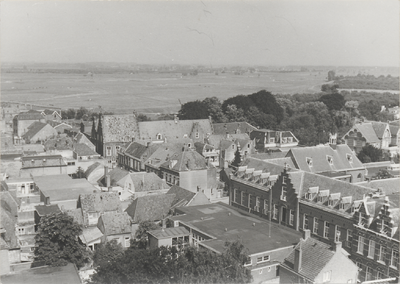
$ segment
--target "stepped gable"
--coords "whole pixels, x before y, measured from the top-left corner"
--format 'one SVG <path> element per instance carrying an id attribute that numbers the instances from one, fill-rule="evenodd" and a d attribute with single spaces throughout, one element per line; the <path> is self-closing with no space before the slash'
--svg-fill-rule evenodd
<path id="1" fill-rule="evenodd" d="M 103 141 L 104 143 L 113 142 L 128 142 L 132 141 L 132 138 L 139 139 L 140 137 L 136 115 L 130 114 L 128 115 L 102 115 L 102 125 Z"/>

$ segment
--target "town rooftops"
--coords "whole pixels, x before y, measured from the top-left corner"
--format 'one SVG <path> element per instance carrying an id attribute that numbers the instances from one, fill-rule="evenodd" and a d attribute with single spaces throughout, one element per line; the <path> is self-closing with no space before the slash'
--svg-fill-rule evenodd
<path id="1" fill-rule="evenodd" d="M 207 169 L 208 167 L 204 157 L 195 151 L 191 150 L 183 150 L 185 151 L 178 152 L 171 156 L 169 160 L 161 165 L 161 167 L 168 168 L 168 169 L 180 172 L 182 171 L 199 170 Z"/>
<path id="2" fill-rule="evenodd" d="M 217 134 L 213 134 L 211 135 L 206 139 L 207 143 L 213 146 L 217 149 L 220 149 L 221 147 L 221 142 L 224 140 L 228 140 L 241 139 L 245 140 L 250 139 L 249 135 L 246 133 L 242 133 L 238 134 L 231 134 L 227 135 Z"/>
<path id="3" fill-rule="evenodd" d="M 56 204 L 54 205 L 39 205 L 35 206 L 35 209 L 39 216 L 45 216 L 54 213 L 60 213 L 61 211 L 58 205 Z"/>
<path id="4" fill-rule="evenodd" d="M 144 145 L 138 142 L 131 142 L 128 146 L 124 152 L 124 154 L 126 154 L 135 158 L 141 159 L 143 155 L 147 152 L 149 153 L 148 156 L 150 156 L 150 153 L 154 152 L 154 151 L 160 146 L 156 144 L 155 146 L 154 144 L 147 146 L 148 145 Z"/>
<path id="5" fill-rule="evenodd" d="M 330 171 L 338 171 L 363 168 L 363 164 L 351 150 L 348 145 L 344 144 L 336 146 L 335 150 L 330 146 L 323 146 L 303 147 L 293 148 L 287 153 L 287 157 L 291 157 L 296 168 L 309 172 L 314 172 L 314 173 Z"/>
<path id="6" fill-rule="evenodd" d="M 60 167 L 67 166 L 61 155 L 42 155 L 38 156 L 27 156 L 21 157 L 22 164 L 22 168 L 26 168 L 47 167 Z"/>
<path id="7" fill-rule="evenodd" d="M 92 172 L 94 172 L 97 168 L 101 167 L 105 167 L 101 164 L 102 163 L 96 162 L 94 163 L 88 167 L 86 171 L 85 172 L 85 177 L 88 178 Z"/>
<path id="8" fill-rule="evenodd" d="M 48 266 L 33 268 L 26 270 L 18 271 L 11 274 L 3 275 L 1 276 L 1 280 L 3 284 L 27 283 L 34 284 L 52 284 L 56 283 L 63 284 L 80 284 L 82 283 L 75 265 L 70 263 L 65 266 L 60 266 L 54 267 Z"/>
<path id="9" fill-rule="evenodd" d="M 214 130 L 214 134 L 220 134 L 225 135 L 226 133 L 231 134 L 249 133 L 253 131 L 258 129 L 246 122 L 230 122 L 228 123 L 215 123 L 212 125 Z"/>
<path id="10" fill-rule="evenodd" d="M 301 265 L 301 269 L 298 273 L 306 277 L 311 280 L 315 279 L 333 257 L 336 251 L 331 250 L 331 246 L 310 237 L 305 240 L 301 239 L 299 243 L 296 245 L 295 249 L 301 249 L 302 252 L 300 261 Z M 294 270 L 295 255 L 295 251 L 294 249 L 284 261 L 284 264 Z"/>
<path id="11" fill-rule="evenodd" d="M 158 239 L 167 239 L 173 237 L 189 236 L 189 232 L 186 228 L 182 227 L 172 227 L 170 228 L 165 228 L 149 231 L 148 233 Z"/>
<path id="12" fill-rule="evenodd" d="M 255 217 L 241 213 L 229 206 L 221 203 L 176 208 L 176 212 L 180 215 L 169 217 L 171 220 L 180 222 L 182 226 L 189 227 L 202 233 L 210 237 L 211 239 L 203 241 L 200 244 L 221 253 L 225 250 L 225 241 L 234 241 L 241 239 L 245 247 L 250 255 L 286 247 L 291 247 L 298 243 L 301 233 L 280 225 Z"/>
<path id="13" fill-rule="evenodd" d="M 105 235 L 124 234 L 132 232 L 131 231 L 131 222 L 129 217 L 127 213 L 125 212 L 121 213 L 111 212 L 106 212 L 100 216 L 98 224 L 98 227 L 101 231 L 103 227 L 99 227 L 100 224 L 103 224 L 104 231 L 101 232 Z"/>
<path id="14" fill-rule="evenodd" d="M 387 195 L 394 194 L 398 193 L 400 189 L 399 184 L 400 186 L 400 178 L 391 178 L 387 179 L 380 179 L 368 181 L 357 183 L 357 185 L 375 189 L 380 189 Z"/>
<path id="15" fill-rule="evenodd" d="M 136 198 L 132 202 L 125 211 L 132 219 L 133 223 L 138 223 L 142 221 L 155 221 L 160 220 L 167 216 L 175 198 L 175 194 L 158 194 L 154 195 L 149 195 Z"/>
<path id="16" fill-rule="evenodd" d="M 104 143 L 111 142 L 128 142 L 132 141 L 132 138 L 139 138 L 139 134 L 137 121 L 136 116 L 132 114 L 126 115 L 102 115 L 102 122 L 103 141 Z"/>
<path id="17" fill-rule="evenodd" d="M 18 239 L 15 232 L 15 227 L 17 224 L 17 217 L 13 215 L 7 206 L 7 205 L 2 199 L 2 203 L 0 209 L 1 210 L 0 215 L 1 220 L 0 225 L 0 230 L 2 234 L 0 238 L 1 240 L 0 245 L 0 249 L 9 249 L 18 248 L 20 247 L 18 241 Z M 3 280 L 3 276 L 2 275 L 1 280 Z"/>
<path id="18" fill-rule="evenodd" d="M 79 197 L 78 206 L 79 204 L 83 211 L 88 212 L 96 212 L 117 211 L 121 211 L 121 203 L 119 197 L 118 192 L 97 192 L 95 193 L 81 194 Z"/>
<path id="19" fill-rule="evenodd" d="M 22 112 L 17 115 L 18 120 L 38 120 L 43 119 L 43 117 L 40 112 L 34 110 L 30 110 L 26 112 Z"/>

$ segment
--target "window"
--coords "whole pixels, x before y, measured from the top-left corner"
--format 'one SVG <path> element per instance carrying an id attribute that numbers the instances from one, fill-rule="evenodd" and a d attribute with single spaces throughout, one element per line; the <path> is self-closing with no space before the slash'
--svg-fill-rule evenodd
<path id="1" fill-rule="evenodd" d="M 120 146 L 116 146 L 116 150 L 119 151 L 120 150 Z"/>
<path id="2" fill-rule="evenodd" d="M 245 201 L 245 195 L 243 191 L 241 191 L 241 205 L 243 205 L 244 207 Z"/>
<path id="3" fill-rule="evenodd" d="M 340 237 L 341 233 L 340 228 L 339 226 L 335 225 L 335 242 L 339 242 L 340 241 Z"/>
<path id="4" fill-rule="evenodd" d="M 162 139 L 162 135 L 160 134 L 161 133 L 157 134 L 156 138 L 158 139 L 156 140 L 161 140 Z"/>
<path id="5" fill-rule="evenodd" d="M 380 244 L 378 259 L 378 261 L 385 262 L 385 247 L 381 245 Z"/>
<path id="6" fill-rule="evenodd" d="M 256 197 L 256 206 L 254 207 L 256 207 L 255 211 L 258 212 L 259 212 L 260 204 L 260 198 L 258 197 Z"/>
<path id="7" fill-rule="evenodd" d="M 318 234 L 318 224 L 319 226 L 318 222 L 318 218 L 314 217 L 313 228 L 313 232 L 314 234 Z"/>
<path id="8" fill-rule="evenodd" d="M 250 208 L 252 207 L 251 200 L 251 194 L 248 194 L 248 199 L 247 197 L 248 202 L 247 207 Z"/>
<path id="9" fill-rule="evenodd" d="M 235 149 L 235 145 L 233 143 L 231 147 L 233 149 Z"/>
<path id="10" fill-rule="evenodd" d="M 125 247 L 130 247 L 130 237 L 125 237 Z"/>
<path id="11" fill-rule="evenodd" d="M 353 162 L 352 155 L 350 154 L 346 154 L 346 156 L 347 160 L 351 163 Z"/>
<path id="12" fill-rule="evenodd" d="M 335 205 L 334 204 L 334 200 L 330 199 L 328 201 L 328 205 L 331 206 Z"/>
<path id="13" fill-rule="evenodd" d="M 362 176 L 360 172 L 357 177 L 358 182 L 359 181 L 362 181 Z"/>
<path id="14" fill-rule="evenodd" d="M 332 156 L 327 156 L 327 160 L 330 165 L 333 165 L 333 160 Z"/>
<path id="15" fill-rule="evenodd" d="M 365 281 L 373 280 L 372 279 L 372 270 L 371 268 L 367 266 L 366 269 L 366 274 Z"/>
<path id="16" fill-rule="evenodd" d="M 287 143 L 287 138 L 283 137 L 282 139 L 282 143 Z"/>
<path id="17" fill-rule="evenodd" d="M 24 235 L 25 233 L 25 228 L 18 228 L 18 234 L 20 235 Z"/>
<path id="18" fill-rule="evenodd" d="M 289 224 L 292 225 L 293 225 L 294 221 L 294 211 L 292 210 L 290 210 L 290 215 Z"/>
<path id="19" fill-rule="evenodd" d="M 250 257 L 248 257 L 244 265 L 244 266 L 248 266 L 252 264 L 252 261 Z"/>
<path id="20" fill-rule="evenodd" d="M 287 180 L 287 177 L 286 176 L 282 176 L 282 184 L 286 184 Z"/>
<path id="21" fill-rule="evenodd" d="M 312 167 L 312 158 L 306 158 L 306 161 L 309 167 Z"/>
<path id="22" fill-rule="evenodd" d="M 238 191 L 235 187 L 234 191 L 234 195 L 233 198 L 234 202 L 238 202 L 238 200 L 237 191 Z"/>
<path id="23" fill-rule="evenodd" d="M 364 245 L 364 237 L 360 236 L 358 238 L 358 243 L 357 252 L 362 254 L 363 253 Z"/>
<path id="24" fill-rule="evenodd" d="M 263 258 L 263 261 L 269 261 L 270 260 L 270 256 L 269 255 L 265 255 Z"/>
<path id="25" fill-rule="evenodd" d="M 349 230 L 348 228 L 346 238 L 346 243 L 347 247 L 351 247 L 352 235 L 352 230 Z"/>
<path id="26" fill-rule="evenodd" d="M 387 277 L 384 277 L 384 274 L 382 272 L 378 271 L 377 274 L 377 279 L 380 280 L 378 279 L 383 279 Z"/>
<path id="27" fill-rule="evenodd" d="M 275 143 L 275 138 L 270 138 L 269 141 L 269 143 Z"/>
<path id="28" fill-rule="evenodd" d="M 258 257 L 257 259 L 257 263 L 259 263 L 263 262 L 263 257 Z"/>
<path id="29" fill-rule="evenodd" d="M 369 240 L 368 253 L 368 257 L 374 258 L 375 246 L 375 241 L 371 240 Z"/>
<path id="30" fill-rule="evenodd" d="M 286 187 L 282 187 L 282 190 L 280 199 L 284 201 L 286 201 L 287 194 Z"/>
<path id="31" fill-rule="evenodd" d="M 310 192 L 306 193 L 305 198 L 308 200 L 312 200 L 313 198 L 313 197 L 312 193 L 308 193 Z"/>
<path id="32" fill-rule="evenodd" d="M 392 250 L 390 265 L 394 267 L 396 268 L 394 269 L 398 269 L 399 259 L 399 252 L 394 250 Z"/>
<path id="33" fill-rule="evenodd" d="M 329 226 L 330 226 L 329 222 L 325 221 L 324 224 L 324 238 L 329 238 Z"/>
<path id="34" fill-rule="evenodd" d="M 108 146 L 106 148 L 106 156 L 111 156 L 111 148 L 112 147 Z"/>
<path id="35" fill-rule="evenodd" d="M 309 229 L 308 221 L 308 217 L 307 214 L 303 214 L 303 230 Z"/>
<path id="36" fill-rule="evenodd" d="M 331 271 L 325 271 L 327 272 L 323 272 L 323 282 L 329 282 L 331 279 Z"/>
<path id="37" fill-rule="evenodd" d="M 268 212 L 268 200 L 264 199 L 264 214 L 266 215 Z"/>
<path id="38" fill-rule="evenodd" d="M 293 138 L 292 137 L 288 137 L 287 140 L 288 143 L 292 143 L 293 142 Z"/>
<path id="39" fill-rule="evenodd" d="M 278 216 L 278 208 L 276 204 L 274 204 L 273 207 L 273 219 L 277 220 Z"/>
<path id="40" fill-rule="evenodd" d="M 195 134 L 195 138 L 199 138 L 200 137 L 199 132 L 196 132 Z"/>
<path id="41" fill-rule="evenodd" d="M 343 203 L 339 203 L 339 209 L 343 209 L 342 210 L 345 208 L 345 204 Z"/>

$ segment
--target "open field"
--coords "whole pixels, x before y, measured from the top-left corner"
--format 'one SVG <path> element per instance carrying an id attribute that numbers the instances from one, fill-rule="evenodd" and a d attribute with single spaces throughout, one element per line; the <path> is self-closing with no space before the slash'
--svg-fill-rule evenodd
<path id="1" fill-rule="evenodd" d="M 179 73 L 150 73 L 128 74 L 96 74 L 92 77 L 79 74 L 31 73 L 3 73 L 1 77 L 1 101 L 17 101 L 23 103 L 31 103 L 66 108 L 78 108 L 82 106 L 88 108 L 94 108 L 101 105 L 105 110 L 117 113 L 128 113 L 134 110 L 148 113 L 177 111 L 180 107 L 179 100 L 183 103 L 194 100 L 214 96 L 222 100 L 240 94 L 249 94 L 265 89 L 275 94 L 280 93 L 312 93 L 319 92 L 322 84 L 326 82 L 326 72 L 290 72 L 286 73 L 272 72 L 261 72 L 252 74 L 234 75 L 228 72 L 217 75 L 210 73 L 201 73 L 196 76 L 183 76 Z"/>

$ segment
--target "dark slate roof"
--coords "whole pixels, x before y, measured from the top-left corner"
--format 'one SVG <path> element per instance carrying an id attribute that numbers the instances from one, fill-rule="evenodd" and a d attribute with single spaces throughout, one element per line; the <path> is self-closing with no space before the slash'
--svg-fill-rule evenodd
<path id="1" fill-rule="evenodd" d="M 301 239 L 299 243 L 295 248 L 300 248 L 301 246 L 302 254 L 301 267 L 300 274 L 312 280 L 314 280 L 318 275 L 324 268 L 332 258 L 334 256 L 335 252 L 330 249 L 330 245 L 324 243 L 312 238 L 308 238 L 306 240 Z M 284 264 L 288 266 L 293 269 L 294 267 L 295 250 L 293 250 L 288 257 L 284 260 Z"/>
<path id="2" fill-rule="evenodd" d="M 79 198 L 81 207 L 84 212 L 96 212 L 117 211 L 121 211 L 121 203 L 119 197 L 118 192 L 98 192 L 94 193 L 86 194 L 81 194 Z"/>
<path id="3" fill-rule="evenodd" d="M 138 138 L 139 136 L 138 126 L 136 116 L 132 114 L 127 115 L 102 115 L 102 122 L 103 141 L 104 143 L 111 142 L 130 142 L 133 137 Z"/>
<path id="4" fill-rule="evenodd" d="M 73 264 L 70 263 L 65 266 L 61 266 L 55 267 L 48 266 L 33 268 L 26 270 L 20 271 L 10 274 L 1 276 L 1 280 L 3 284 L 27 283 L 34 284 L 52 284 L 56 283 L 63 284 L 82 284 L 77 270 Z"/>
<path id="5" fill-rule="evenodd" d="M 243 166 L 247 166 L 247 168 L 253 168 L 256 170 L 261 170 L 264 172 L 268 172 L 272 175 L 278 175 L 282 173 L 284 169 L 284 167 L 283 166 L 258 159 L 249 157 L 251 158 L 246 158 L 242 163 Z M 291 170 L 297 170 L 292 168 Z"/>
<path id="6" fill-rule="evenodd" d="M 74 152 L 77 153 L 78 156 L 100 156 L 100 155 L 90 148 L 86 144 L 80 143 L 78 143 L 74 145 Z"/>
<path id="7" fill-rule="evenodd" d="M 224 140 L 228 140 L 241 139 L 245 140 L 250 139 L 249 135 L 246 133 L 243 133 L 239 134 L 229 134 L 229 136 L 220 134 L 215 134 L 211 135 L 206 139 L 207 143 L 213 146 L 217 149 L 220 149 L 221 147 L 221 142 Z"/>
<path id="8" fill-rule="evenodd" d="M 24 138 L 28 138 L 28 139 L 33 137 L 43 129 L 43 128 L 48 124 L 36 121 L 29 126 L 29 130 L 24 134 L 21 136 Z"/>
<path id="9" fill-rule="evenodd" d="M 337 145 L 335 150 L 330 146 L 323 146 L 303 147 L 293 148 L 287 153 L 287 157 L 292 157 L 293 161 L 298 167 L 300 169 L 309 172 L 320 173 L 318 172 L 336 171 L 340 171 L 348 169 L 357 168 L 363 168 L 364 166 L 351 149 L 345 144 Z M 312 158 L 312 168 L 307 163 L 307 158 Z M 328 156 L 332 157 L 333 164 L 328 163 Z M 352 162 L 348 160 L 347 156 L 351 156 Z"/>
<path id="10" fill-rule="evenodd" d="M 138 223 L 144 221 L 153 221 L 160 220 L 167 216 L 173 202 L 175 198 L 175 194 L 158 194 L 156 195 L 150 195 L 139 197 L 132 201 L 132 202 L 125 211 L 127 213 L 132 217 L 133 223 Z"/>
<path id="11" fill-rule="evenodd" d="M 158 168 L 164 163 L 169 160 L 169 158 L 175 154 L 176 152 L 181 151 L 182 147 L 162 145 L 155 152 L 150 155 L 145 163 L 147 164 L 145 165 L 150 165 L 153 167 Z"/>
<path id="12" fill-rule="evenodd" d="M 288 165 L 290 168 L 294 169 L 295 167 L 295 166 L 291 158 L 287 157 L 283 158 L 267 159 L 266 161 L 270 163 L 276 164 L 282 166 Z"/>
<path id="13" fill-rule="evenodd" d="M 400 127 L 399 122 L 395 122 L 397 123 L 391 123 L 390 122 L 389 127 L 391 134 L 392 137 L 396 137 Z"/>
<path id="14" fill-rule="evenodd" d="M 131 231 L 131 221 L 128 214 L 125 212 L 121 213 L 109 212 L 105 212 L 104 214 L 100 216 L 98 224 L 99 230 L 103 229 L 99 227 L 100 222 L 104 225 L 104 231 L 101 232 L 105 235 L 122 234 L 123 234 L 132 232 Z"/>
<path id="15" fill-rule="evenodd" d="M 214 146 L 210 145 L 206 143 L 199 142 L 195 142 L 194 145 L 195 148 L 198 153 L 202 155 L 204 150 L 213 150 L 215 149 Z"/>
<path id="16" fill-rule="evenodd" d="M 95 146 L 85 134 L 79 131 L 74 138 L 74 141 L 77 143 L 90 144 L 88 145 Z"/>
<path id="17" fill-rule="evenodd" d="M 230 122 L 228 123 L 215 123 L 213 124 L 214 134 L 220 134 L 225 135 L 226 133 L 233 134 L 237 134 L 237 132 L 238 128 L 240 133 L 249 133 L 257 129 L 257 128 L 253 126 L 246 122 Z"/>
<path id="18" fill-rule="evenodd" d="M 130 176 L 131 178 L 136 192 L 156 191 L 159 190 L 167 189 L 170 187 L 166 184 L 165 180 L 162 179 L 153 172 L 148 173 L 144 172 L 139 172 L 141 173 L 131 173 Z"/>
<path id="19" fill-rule="evenodd" d="M 149 231 L 148 233 L 152 235 L 158 239 L 165 239 L 175 237 L 187 236 L 189 235 L 189 231 L 186 228 L 182 227 L 172 227 L 170 228 L 165 228 Z"/>
<path id="20" fill-rule="evenodd" d="M 43 117 L 40 112 L 34 110 L 30 110 L 27 112 L 22 112 L 18 114 L 18 120 L 38 120 L 43 119 Z"/>
<path id="21" fill-rule="evenodd" d="M 61 211 L 58 205 L 56 204 L 52 205 L 39 205 L 35 206 L 36 212 L 40 215 L 38 216 L 43 216 L 48 215 L 54 213 L 60 213 Z"/>
<path id="22" fill-rule="evenodd" d="M 161 165 L 163 167 L 180 172 L 180 171 L 199 170 L 208 169 L 207 164 L 204 157 L 195 151 L 190 150 L 186 150 L 181 152 L 176 153 L 170 157 L 169 161 L 166 162 Z M 173 161 L 177 161 L 176 162 L 174 166 Z"/>
<path id="23" fill-rule="evenodd" d="M 192 200 L 196 193 L 183 188 L 176 185 L 173 185 L 167 193 L 168 194 L 173 194 L 176 196 L 175 197 L 171 205 L 173 206 L 177 204 L 178 203 L 181 205 L 179 206 L 184 206 L 186 204 L 191 200 Z"/>

